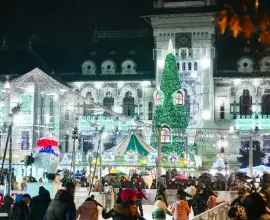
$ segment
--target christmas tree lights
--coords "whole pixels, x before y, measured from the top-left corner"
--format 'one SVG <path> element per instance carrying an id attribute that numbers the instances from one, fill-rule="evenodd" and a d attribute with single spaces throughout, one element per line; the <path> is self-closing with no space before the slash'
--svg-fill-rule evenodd
<path id="1" fill-rule="evenodd" d="M 175 103 L 176 93 L 181 87 L 175 56 L 171 53 L 166 57 L 164 70 L 162 75 L 161 84 L 161 89 L 163 96 L 164 102 L 160 105 L 156 106 L 154 113 L 153 120 L 152 124 L 153 124 L 152 134 L 151 141 L 151 146 L 157 147 L 157 126 L 165 125 L 169 127 L 171 132 L 180 130 L 184 132 L 188 125 L 188 112 L 185 105 L 176 105 Z M 162 152 L 167 153 L 173 151 L 177 152 L 179 154 L 183 154 L 184 146 L 185 142 L 184 137 L 172 135 L 171 143 L 164 143 L 162 146 Z"/>

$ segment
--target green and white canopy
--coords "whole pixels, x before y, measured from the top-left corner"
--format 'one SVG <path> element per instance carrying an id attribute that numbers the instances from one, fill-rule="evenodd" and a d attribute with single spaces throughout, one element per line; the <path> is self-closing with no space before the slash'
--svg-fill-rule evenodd
<path id="1" fill-rule="evenodd" d="M 150 153 L 152 153 L 156 152 L 156 150 L 145 143 L 139 136 L 135 134 L 131 134 L 118 145 L 119 146 L 114 147 L 109 151 L 113 152 L 116 156 L 124 156 L 126 152 L 134 151 L 138 153 L 138 155 L 142 155 L 146 156 Z"/>

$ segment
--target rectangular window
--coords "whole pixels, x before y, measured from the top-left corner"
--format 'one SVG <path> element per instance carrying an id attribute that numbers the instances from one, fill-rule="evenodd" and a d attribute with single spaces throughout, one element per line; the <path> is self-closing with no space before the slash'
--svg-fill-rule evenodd
<path id="1" fill-rule="evenodd" d="M 53 116 L 51 117 L 50 118 L 50 123 L 54 123 L 54 96 L 50 96 L 50 116 Z"/>
<path id="2" fill-rule="evenodd" d="M 23 150 L 29 150 L 30 144 L 30 136 L 29 131 L 21 131 L 20 134 L 20 149 Z"/>
<path id="3" fill-rule="evenodd" d="M 223 99 L 220 103 L 220 118 L 221 120 L 225 119 L 225 105 Z"/>

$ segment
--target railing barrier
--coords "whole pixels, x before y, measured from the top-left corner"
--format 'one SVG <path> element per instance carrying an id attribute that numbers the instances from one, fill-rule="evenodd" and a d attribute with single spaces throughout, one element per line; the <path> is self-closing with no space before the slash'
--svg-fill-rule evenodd
<path id="1" fill-rule="evenodd" d="M 203 213 L 192 218 L 192 220 L 225 220 L 229 219 L 228 214 L 228 212 L 229 204 L 226 202 L 223 203 Z"/>

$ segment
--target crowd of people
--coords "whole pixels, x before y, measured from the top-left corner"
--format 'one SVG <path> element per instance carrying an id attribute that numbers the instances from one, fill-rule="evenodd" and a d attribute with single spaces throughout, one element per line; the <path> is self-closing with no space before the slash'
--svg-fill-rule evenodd
<path id="1" fill-rule="evenodd" d="M 229 217 L 234 220 L 270 220 L 270 174 L 266 173 L 261 178 L 260 186 L 256 186 L 252 180 L 250 184 L 245 184 L 239 188 L 237 195 L 238 194 L 237 198 L 232 201 L 228 214 Z"/>
<path id="2" fill-rule="evenodd" d="M 3 204 L 0 208 L 0 213 L 8 213 L 8 220 L 73 220 L 77 219 L 82 220 L 98 220 L 99 213 L 98 206 L 102 209 L 102 215 L 103 219 L 123 220 L 144 220 L 144 212 L 142 204 L 142 200 L 148 200 L 143 191 L 145 187 L 143 178 L 135 174 L 129 181 L 127 178 L 120 178 L 120 187 L 117 195 L 114 185 L 110 182 L 103 182 L 102 189 L 104 196 L 104 206 L 96 201 L 94 194 L 87 198 L 81 205 L 76 208 L 74 201 L 74 197 L 76 185 L 72 181 L 65 183 L 65 188 L 58 191 L 53 199 L 50 198 L 50 193 L 42 185 L 39 189 L 38 195 L 32 198 L 29 194 L 23 194 L 21 201 L 14 202 L 12 196 L 5 195 Z M 198 215 L 222 203 L 217 201 L 217 196 L 213 190 L 213 184 L 201 181 L 196 183 L 195 178 L 188 181 L 182 181 L 177 184 L 175 201 L 171 202 L 168 197 L 166 181 L 159 181 L 156 194 L 154 207 L 152 213 L 152 220 L 165 220 L 167 215 L 171 216 L 170 218 L 174 220 L 185 220 L 189 219 L 189 215 L 193 210 L 194 216 Z M 263 220 L 270 219 L 270 174 L 264 174 L 259 187 L 252 181 L 249 183 L 245 183 L 240 187 L 238 187 L 238 196 L 232 201 L 228 210 L 228 216 L 234 220 Z"/>
<path id="3" fill-rule="evenodd" d="M 217 197 L 214 193 L 210 188 L 209 185 L 204 186 L 204 185 L 195 186 L 194 182 L 188 185 L 186 184 L 180 184 L 176 194 L 176 201 L 171 204 L 168 204 L 167 197 L 166 185 L 164 183 L 160 183 L 157 192 L 156 196 L 156 200 L 152 216 L 154 220 L 166 220 L 166 214 L 173 216 L 173 220 L 187 220 L 192 208 L 194 215 L 198 215 L 204 212 L 208 209 L 212 208 L 221 203 L 216 202 Z"/>

